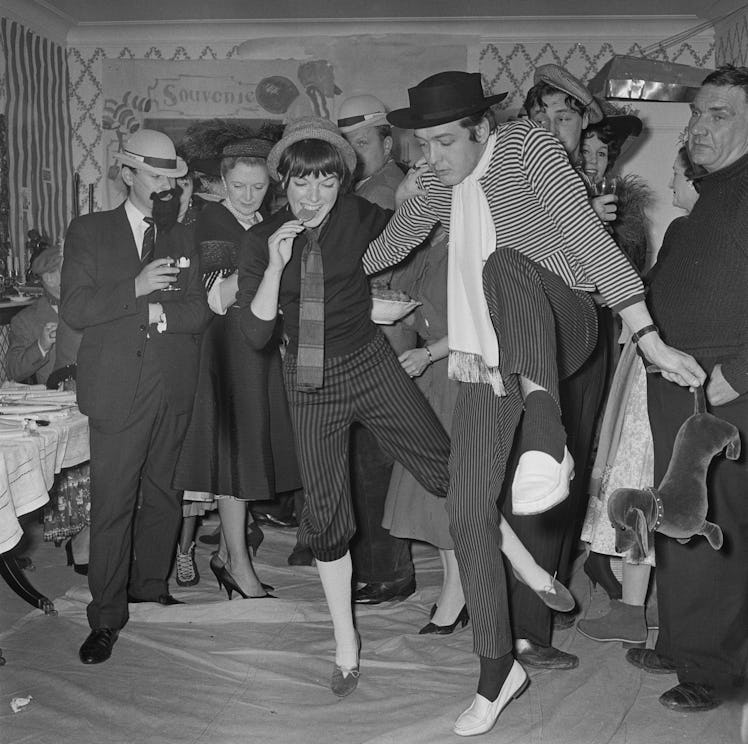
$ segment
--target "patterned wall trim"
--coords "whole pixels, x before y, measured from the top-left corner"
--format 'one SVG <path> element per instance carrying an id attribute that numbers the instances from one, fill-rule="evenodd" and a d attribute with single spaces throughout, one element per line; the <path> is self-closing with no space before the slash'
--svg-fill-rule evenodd
<path id="1" fill-rule="evenodd" d="M 748 65 L 748 9 L 744 9 L 741 13 L 735 14 L 722 24 L 718 24 L 716 30 L 716 60 L 718 65 L 728 63 L 743 66 Z"/>
<path id="2" fill-rule="evenodd" d="M 102 123 L 105 92 L 102 87 L 102 60 L 107 59 L 195 60 L 228 60 L 240 57 L 240 46 L 230 43 L 189 43 L 137 44 L 115 47 L 72 47 L 67 50 L 71 81 L 70 102 L 73 136 L 74 163 L 83 185 L 94 184 L 97 193 L 105 186 L 106 164 L 101 162 Z M 589 79 L 614 54 L 638 55 L 649 42 L 641 43 L 638 39 L 616 37 L 614 43 L 591 39 L 571 43 L 567 40 L 550 40 L 543 42 L 514 43 L 473 37 L 466 39 L 468 64 L 477 66 L 483 75 L 485 87 L 490 91 L 509 90 L 509 95 L 502 105 L 510 112 L 518 109 L 530 84 L 535 66 L 550 62 L 563 65 L 583 80 Z M 702 67 L 713 67 L 714 45 L 711 38 L 699 38 L 651 55 L 655 58 Z"/>

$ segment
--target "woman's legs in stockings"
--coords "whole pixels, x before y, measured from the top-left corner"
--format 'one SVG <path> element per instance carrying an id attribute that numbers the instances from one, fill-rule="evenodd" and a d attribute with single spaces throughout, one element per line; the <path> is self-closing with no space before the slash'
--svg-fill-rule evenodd
<path id="1" fill-rule="evenodd" d="M 89 525 L 85 525 L 78 533 L 71 538 L 71 546 L 74 562 L 77 564 L 88 564 L 89 560 L 90 534 L 90 529 Z"/>
<path id="2" fill-rule="evenodd" d="M 502 518 L 500 525 L 501 541 L 501 549 L 511 564 L 518 577 L 534 591 L 553 591 L 553 577 L 537 563 L 508 523 Z M 437 603 L 437 609 L 431 621 L 438 625 L 449 625 L 455 620 L 465 603 L 456 556 L 453 550 L 439 550 L 443 570 L 442 588 Z"/>
<path id="3" fill-rule="evenodd" d="M 443 568 L 442 588 L 436 604 L 437 608 L 431 621 L 435 624 L 440 626 L 451 625 L 455 620 L 465 604 L 465 599 L 460 578 L 458 565 L 454 550 L 446 550 L 440 549 L 439 553 Z"/>
<path id="4" fill-rule="evenodd" d="M 179 552 L 183 554 L 188 553 L 192 545 L 194 539 L 197 521 L 197 516 L 187 516 L 183 518 L 179 541 Z"/>
<path id="5" fill-rule="evenodd" d="M 263 596 L 265 592 L 260 581 L 255 572 L 247 549 L 246 528 L 248 506 L 246 501 L 237 500 L 232 498 L 220 498 L 217 503 L 221 521 L 221 542 L 219 546 L 218 556 L 225 564 L 228 571 L 236 582 L 248 596 Z"/>
<path id="6" fill-rule="evenodd" d="M 622 600 L 625 604 L 639 606 L 644 606 L 651 573 L 651 565 L 642 563 L 638 564 L 629 563 L 624 557 L 623 564 L 622 580 L 623 592 Z"/>

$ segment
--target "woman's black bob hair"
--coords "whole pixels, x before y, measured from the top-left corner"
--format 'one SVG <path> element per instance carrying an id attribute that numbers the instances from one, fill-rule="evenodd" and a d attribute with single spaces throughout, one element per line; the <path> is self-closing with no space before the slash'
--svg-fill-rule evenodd
<path id="1" fill-rule="evenodd" d="M 325 176 L 336 175 L 340 182 L 341 193 L 345 192 L 350 188 L 352 181 L 352 176 L 340 151 L 333 145 L 323 140 L 317 139 L 307 139 L 295 142 L 283 151 L 279 160 L 277 169 L 280 176 L 282 185 L 285 190 L 291 178 L 309 176 Z"/>

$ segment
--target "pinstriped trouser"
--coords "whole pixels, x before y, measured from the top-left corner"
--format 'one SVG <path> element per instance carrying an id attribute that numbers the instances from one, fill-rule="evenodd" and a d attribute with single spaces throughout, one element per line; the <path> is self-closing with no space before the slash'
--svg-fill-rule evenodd
<path id="1" fill-rule="evenodd" d="M 489 257 L 483 272 L 484 290 L 489 310 L 499 341 L 500 367 L 507 394 L 499 398 L 488 384 L 462 383 L 453 418 L 450 481 L 447 509 L 467 605 L 473 622 L 475 654 L 496 659 L 512 650 L 512 640 L 507 603 L 506 579 L 500 549 L 500 512 L 496 502 L 500 498 L 508 461 L 523 405 L 518 376 L 526 376 L 546 388 L 558 403 L 558 380 L 574 372 L 592 351 L 596 338 L 596 315 L 594 305 L 587 294 L 573 291 L 558 277 L 514 250 L 501 248 Z M 559 553 L 560 541 L 550 552 L 523 529 L 521 537 L 529 550 L 551 574 L 555 569 L 539 559 L 537 554 Z M 524 517 L 520 520 L 529 527 L 539 517 Z M 542 605 L 536 595 L 532 594 L 534 601 Z"/>
<path id="2" fill-rule="evenodd" d="M 322 561 L 332 561 L 344 556 L 355 530 L 350 488 L 349 463 L 350 427 L 355 420 L 371 431 L 384 451 L 403 464 L 427 490 L 439 496 L 446 496 L 448 481 L 449 438 L 430 405 L 402 368 L 384 335 L 378 331 L 373 339 L 351 355 L 325 360 L 323 388 L 313 393 L 297 391 L 295 358 L 287 354 L 284 364 L 284 374 L 305 495 L 305 504 L 299 528 L 299 539 L 310 547 L 316 558 Z"/>

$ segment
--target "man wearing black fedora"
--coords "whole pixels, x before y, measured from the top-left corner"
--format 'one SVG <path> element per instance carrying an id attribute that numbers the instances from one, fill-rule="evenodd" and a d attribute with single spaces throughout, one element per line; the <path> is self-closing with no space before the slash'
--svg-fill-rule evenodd
<path id="1" fill-rule="evenodd" d="M 129 191 L 128 199 L 116 209 L 74 218 L 66 234 L 61 284 L 61 316 L 70 326 L 83 332 L 77 360 L 77 391 L 80 410 L 89 417 L 91 462 L 91 540 L 88 577 L 92 598 L 87 610 L 91 631 L 78 654 L 84 665 L 107 661 L 119 631 L 128 620 L 128 602 L 178 603 L 168 592 L 167 583 L 181 521 L 181 491 L 172 488 L 172 476 L 191 408 L 197 371 L 199 336 L 210 316 L 201 279 L 199 262 L 187 230 L 176 222 L 179 206 L 174 180 L 188 171 L 166 134 L 143 128 L 131 136 L 124 149 L 115 155 L 122 165 L 121 176 Z"/>
<path id="2" fill-rule="evenodd" d="M 390 112 L 388 119 L 394 126 L 413 129 L 426 161 L 405 182 L 410 199 L 405 200 L 365 258 L 365 268 L 372 273 L 401 258 L 421 242 L 438 221 L 449 231 L 448 315 L 450 377 L 461 382 L 453 423 L 447 507 L 468 608 L 474 626 L 474 649 L 480 659 L 480 676 L 473 704 L 458 717 L 454 729 L 460 736 L 488 732 L 504 707 L 528 685 L 527 673 L 513 657 L 513 639 L 507 606 L 506 580 L 500 552 L 500 512 L 497 504 L 516 430 L 523 419 L 518 442 L 519 461 L 511 486 L 511 511 L 530 521 L 542 535 L 544 513 L 566 497 L 573 471 L 559 406 L 559 379 L 573 373 L 584 361 L 596 341 L 596 318 L 591 293 L 597 289 L 637 335 L 643 352 L 670 379 L 685 385 L 699 385 L 704 374 L 692 358 L 663 344 L 645 306 L 642 284 L 589 205 L 585 190 L 557 139 L 526 118 L 494 128 L 489 108 L 506 94 L 485 97 L 479 73 L 446 72 L 431 76 L 409 90 L 409 107 Z M 529 665 L 571 667 L 577 659 L 550 647 L 550 617 L 534 638 L 515 638 L 517 658 Z M 542 568 L 554 572 L 546 556 L 535 556 Z"/>

